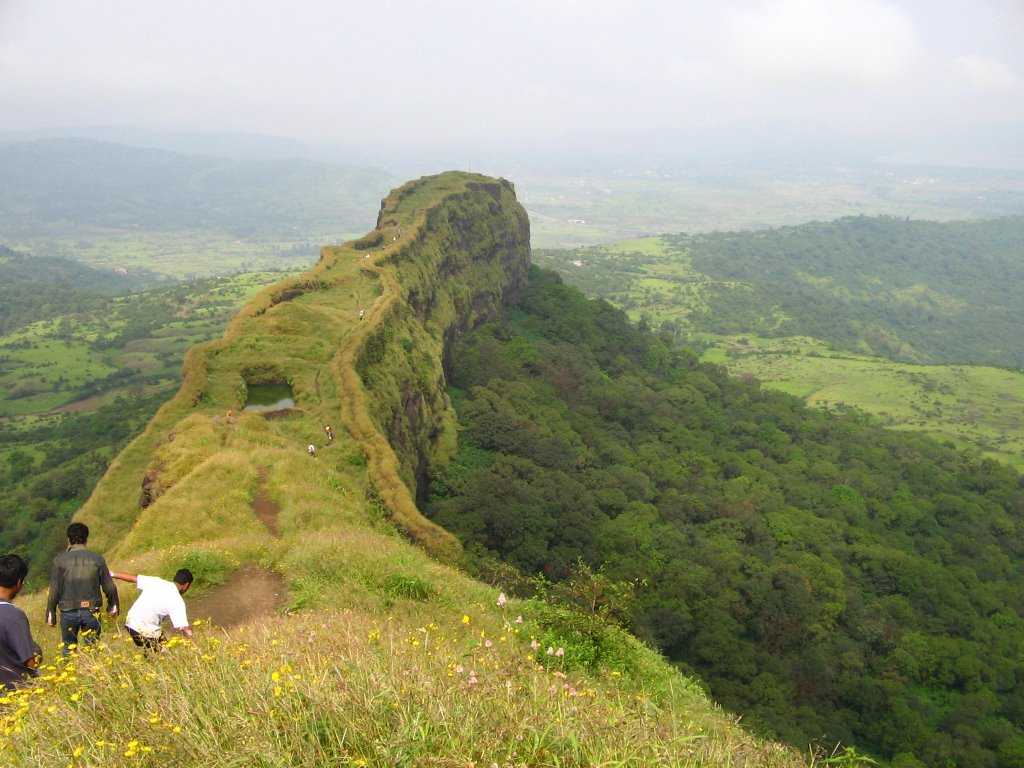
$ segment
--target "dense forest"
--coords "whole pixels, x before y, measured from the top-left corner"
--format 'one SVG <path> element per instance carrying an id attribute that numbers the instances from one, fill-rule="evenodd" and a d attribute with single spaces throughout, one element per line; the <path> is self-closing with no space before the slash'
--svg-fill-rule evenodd
<path id="1" fill-rule="evenodd" d="M 774 307 L 781 316 L 768 335 L 809 335 L 849 349 L 861 348 L 887 357 L 925 362 L 968 362 L 1024 368 L 1024 336 L 1019 325 L 1024 314 L 1024 297 L 1018 287 L 1024 283 L 1024 216 L 985 221 L 941 223 L 880 217 L 850 217 L 827 223 L 814 223 L 760 232 L 667 237 L 667 241 L 690 252 L 693 268 L 718 280 L 738 280 L 752 286 L 750 293 L 717 290 L 699 320 L 711 331 L 730 333 L 752 330 L 765 307 Z"/>
<path id="2" fill-rule="evenodd" d="M 976 363 L 1011 368 L 1024 368 L 1024 335 L 1020 330 L 1024 299 L 1018 288 L 1024 281 L 1024 216 L 981 221 L 937 222 L 861 216 L 758 231 L 668 235 L 636 245 L 536 252 L 537 264 L 562 271 L 567 279 L 588 294 L 603 297 L 634 313 L 649 316 L 654 324 L 685 333 L 748 334 L 773 337 L 811 336 L 840 349 L 918 363 Z"/>
<path id="3" fill-rule="evenodd" d="M 434 470 L 429 493 L 428 513 L 483 557 L 499 557 L 526 574 L 540 573 L 556 581 L 579 572 L 578 561 L 616 583 L 636 586 L 625 621 L 687 671 L 696 672 L 725 706 L 743 714 L 746 722 L 798 745 L 838 741 L 871 751 L 897 766 L 1024 766 L 1024 573 L 1024 483 L 1012 469 L 971 457 L 923 437 L 885 431 L 852 414 L 839 416 L 808 409 L 798 400 L 728 376 L 719 367 L 703 365 L 667 338 L 630 324 L 622 312 L 564 285 L 556 274 L 535 269 L 522 301 L 503 318 L 463 336 L 453 351 L 448 375 L 462 431 L 458 453 L 448 465 Z"/>

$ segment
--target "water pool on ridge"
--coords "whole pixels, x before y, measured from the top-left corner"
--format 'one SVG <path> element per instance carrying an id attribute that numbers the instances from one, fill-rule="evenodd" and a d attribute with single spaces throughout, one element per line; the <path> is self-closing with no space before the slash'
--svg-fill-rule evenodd
<path id="1" fill-rule="evenodd" d="M 292 388 L 287 383 L 276 383 L 272 384 L 259 384 L 249 385 L 247 389 L 247 400 L 244 411 L 248 412 L 265 413 L 290 409 L 295 406 Z"/>

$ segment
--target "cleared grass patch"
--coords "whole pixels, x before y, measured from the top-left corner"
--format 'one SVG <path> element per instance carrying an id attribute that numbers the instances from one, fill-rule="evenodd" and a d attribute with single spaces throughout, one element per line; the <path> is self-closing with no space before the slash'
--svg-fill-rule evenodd
<path id="1" fill-rule="evenodd" d="M 827 408 L 855 408 L 870 414 L 890 428 L 925 432 L 1024 470 L 1024 373 L 983 366 L 949 365 L 914 365 L 890 361 L 883 358 L 836 353 L 820 342 L 807 338 L 766 339 L 750 336 L 714 337 L 713 346 L 703 354 L 703 360 L 725 365 L 733 374 L 754 376 L 766 386 L 795 395 L 816 406 Z"/>

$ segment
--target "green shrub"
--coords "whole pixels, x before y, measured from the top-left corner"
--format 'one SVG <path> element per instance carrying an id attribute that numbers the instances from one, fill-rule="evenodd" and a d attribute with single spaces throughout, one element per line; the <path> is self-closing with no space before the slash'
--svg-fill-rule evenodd
<path id="1" fill-rule="evenodd" d="M 637 653 L 635 645 L 630 643 L 626 633 L 599 616 L 562 606 L 548 604 L 538 600 L 529 600 L 527 614 L 533 626 L 533 634 L 539 644 L 537 659 L 543 666 L 588 672 L 603 668 L 624 672 L 631 671 Z"/>
<path id="2" fill-rule="evenodd" d="M 381 593 L 390 600 L 405 599 L 420 601 L 425 601 L 436 595 L 436 589 L 430 584 L 417 576 L 398 574 L 391 574 L 383 579 L 378 586 Z"/>
<path id="3" fill-rule="evenodd" d="M 236 569 L 238 564 L 229 555 L 207 550 L 197 549 L 189 551 L 183 556 L 176 556 L 165 560 L 164 569 L 170 578 L 179 568 L 186 568 L 192 572 L 195 579 L 195 587 L 200 588 L 218 586 L 224 583 L 232 571 Z"/>
<path id="4" fill-rule="evenodd" d="M 356 250 L 365 250 L 377 247 L 383 242 L 383 233 L 378 230 L 376 230 L 353 242 L 353 245 Z"/>

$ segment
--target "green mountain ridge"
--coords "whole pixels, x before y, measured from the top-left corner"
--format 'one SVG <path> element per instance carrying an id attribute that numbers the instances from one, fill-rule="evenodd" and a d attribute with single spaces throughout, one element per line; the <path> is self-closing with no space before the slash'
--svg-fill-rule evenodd
<path id="1" fill-rule="evenodd" d="M 45 566 L 63 544 L 63 530 L 72 514 L 82 505 L 116 453 L 139 432 L 180 383 L 182 357 L 190 346 L 220 336 L 229 320 L 259 288 L 282 278 L 281 273 L 259 273 L 157 287 L 130 294 L 108 295 L 112 282 L 100 271 L 86 271 L 86 278 L 99 280 L 103 295 L 73 287 L 61 290 L 59 284 L 18 281 L 8 285 L 15 299 L 3 309 L 24 309 L 6 316 L 16 330 L 0 336 L 0 551 L 16 551 L 30 560 L 34 583 L 46 582 Z M 57 260 L 53 277 L 59 281 L 82 270 L 82 265 Z M 36 258 L 23 257 L 29 268 Z"/>
<path id="2" fill-rule="evenodd" d="M 372 233 L 342 246 L 324 248 L 317 267 L 265 289 L 239 313 L 221 340 L 193 348 L 186 357 L 182 387 L 113 463 L 77 518 L 90 523 L 93 543 L 119 568 L 165 574 L 185 563 L 197 573 L 198 601 L 228 594 L 249 607 L 241 627 L 170 648 L 167 655 L 144 663 L 113 636 L 108 649 L 78 656 L 70 681 L 62 661 L 50 667 L 30 707 L 14 709 L 0 731 L 0 752 L 12 766 L 63 766 L 76 760 L 107 765 L 533 765 L 796 765 L 802 761 L 791 749 L 751 737 L 659 656 L 616 627 L 555 605 L 505 597 L 449 565 L 462 559 L 458 539 L 423 516 L 415 503 L 425 475 L 456 450 L 455 418 L 444 384 L 444 362 L 454 341 L 523 291 L 530 257 L 528 222 L 509 182 L 452 172 L 408 183 L 387 197 Z M 296 405 L 270 418 L 243 410 L 249 389 L 266 384 L 291 387 Z M 244 592 L 248 574 L 281 583 L 285 604 L 296 614 L 282 617 Z M 24 601 L 34 621 L 39 615 L 41 594 Z M 323 425 L 333 424 L 339 438 L 327 444 Z M 315 459 L 305 452 L 310 442 L 320 447 Z"/>
<path id="3" fill-rule="evenodd" d="M 593 301 L 531 264 L 529 222 L 509 182 L 462 172 L 410 181 L 383 200 L 374 230 L 356 241 L 323 249 L 316 267 L 263 289 L 232 320 L 223 338 L 188 351 L 180 390 L 116 458 L 79 514 L 116 569 L 166 574 L 185 564 L 198 574 L 194 611 L 230 625 L 145 662 L 108 629 L 108 647 L 62 662 L 51 665 L 30 706 L 0 713 L 0 753 L 13 765 L 248 765 L 573 765 L 786 766 L 818 761 L 836 742 L 872 752 L 882 764 L 1015 766 L 1022 753 L 1019 658 L 1024 646 L 1019 569 L 1024 489 L 1016 472 L 922 438 L 884 431 L 854 415 L 823 414 L 710 366 L 601 301 Z M 244 411 L 250 392 L 266 384 L 291 391 L 295 406 L 269 416 Z M 696 678 L 743 716 L 747 731 L 708 700 Z M 24 601 L 52 656 L 53 637 L 39 625 L 41 593 Z M 245 592 L 256 582 L 278 592 L 276 601 Z M 338 439 L 325 441 L 324 424 L 333 424 Z M 844 764 L 865 763 L 850 749 Z"/>

